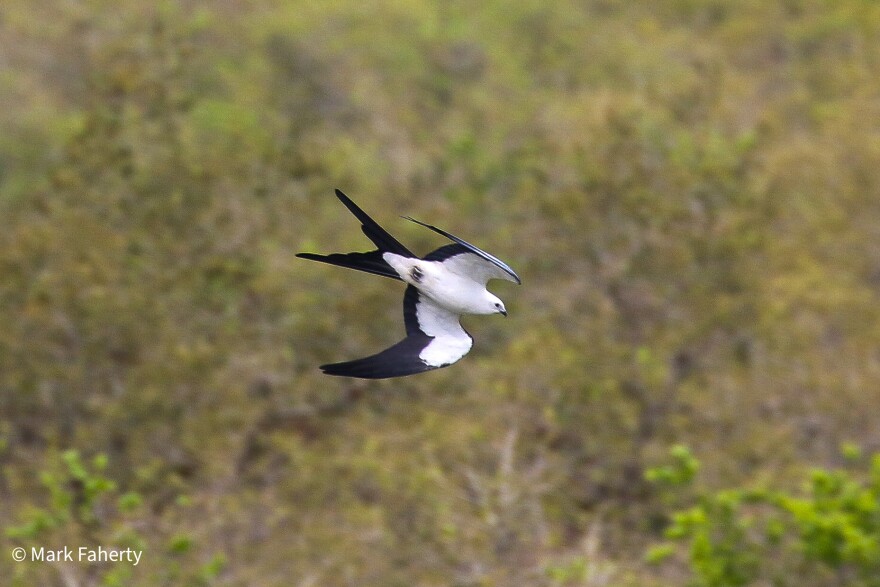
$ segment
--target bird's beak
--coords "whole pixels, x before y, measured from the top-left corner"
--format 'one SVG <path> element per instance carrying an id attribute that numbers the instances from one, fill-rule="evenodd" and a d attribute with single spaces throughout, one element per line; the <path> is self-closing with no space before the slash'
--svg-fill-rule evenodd
<path id="1" fill-rule="evenodd" d="M 500 310 L 499 313 L 500 313 L 505 317 L 507 317 L 508 314 L 506 310 Z"/>

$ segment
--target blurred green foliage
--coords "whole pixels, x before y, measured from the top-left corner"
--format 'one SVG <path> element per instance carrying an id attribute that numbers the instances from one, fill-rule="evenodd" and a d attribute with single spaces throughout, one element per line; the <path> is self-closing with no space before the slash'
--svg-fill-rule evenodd
<path id="1" fill-rule="evenodd" d="M 830 585 L 861 581 L 877 535 L 852 521 L 825 528 L 855 493 L 867 509 L 872 495 L 860 477 L 837 479 L 842 443 L 876 453 L 880 354 L 880 6 L 863 0 L 621 2 L 616 0 L 445 2 L 79 2 L 7 0 L 0 9 L 0 362 L 0 522 L 6 542 L 43 539 L 47 548 L 135 536 L 146 546 L 141 568 L 61 568 L 0 558 L 0 574 L 21 584 L 414 585 L 675 585 L 697 576 L 759 584 L 768 565 L 794 584 L 824 567 Z M 315 365 L 375 353 L 398 337 L 400 292 L 391 282 L 295 260 L 296 251 L 365 250 L 369 245 L 331 193 L 339 186 L 417 252 L 443 244 L 427 231 L 395 220 L 403 213 L 443 226 L 507 260 L 525 280 L 522 288 L 496 284 L 511 318 L 464 320 L 479 343 L 461 364 L 422 376 L 380 383 L 323 378 Z M 660 539 L 686 496 L 706 495 L 704 540 L 703 571 L 656 551 L 663 564 L 647 564 L 640 553 Z M 769 512 L 786 544 L 819 549 L 772 560 L 743 518 L 754 506 Z M 811 470 L 827 471 L 829 509 L 815 513 L 823 489 L 798 494 L 798 483 Z M 745 503 L 743 494 L 722 487 L 754 487 L 807 501 Z"/>
<path id="2" fill-rule="evenodd" d="M 97 570 L 86 564 L 56 565 L 31 561 L 33 568 L 17 565 L 9 577 L 12 585 L 53 584 L 59 580 L 67 584 L 95 584 L 109 587 L 130 585 L 135 581 L 152 584 L 208 585 L 222 570 L 226 560 L 220 554 L 201 566 L 185 554 L 192 549 L 194 540 L 189 534 L 180 533 L 171 538 L 166 554 L 152 543 L 163 533 L 152 522 L 149 535 L 143 531 L 150 514 L 143 509 L 143 497 L 135 492 L 120 493 L 115 482 L 106 476 L 107 456 L 99 454 L 86 464 L 77 450 L 71 449 L 60 454 L 53 469 L 42 471 L 39 478 L 47 497 L 28 503 L 26 511 L 17 513 L 19 524 L 6 527 L 5 534 L 14 544 L 23 545 L 29 554 L 34 549 L 58 550 L 66 548 L 73 552 L 73 560 L 78 561 L 78 549 L 82 546 L 92 549 L 100 546 L 106 549 L 131 549 L 138 552 L 137 559 L 143 559 L 143 552 L 161 555 L 161 565 L 146 565 L 139 570 L 139 564 L 100 565 Z M 163 569 L 150 576 L 150 567 Z"/>
<path id="3" fill-rule="evenodd" d="M 799 491 L 742 488 L 711 491 L 699 496 L 697 505 L 674 513 L 664 535 L 672 541 L 684 542 L 689 546 L 687 560 L 693 575 L 691 584 L 703 587 L 750 585 L 762 580 L 775 585 L 824 585 L 835 584 L 870 587 L 880 584 L 880 454 L 874 454 L 865 470 L 813 469 Z M 691 483 L 682 455 L 673 452 L 674 464 L 649 470 L 648 479 L 669 484 L 665 490 L 671 495 L 690 501 Z M 676 554 L 676 547 L 669 543 L 651 547 L 647 558 L 656 564 Z M 683 472 L 672 479 L 664 473 L 672 470 Z"/>

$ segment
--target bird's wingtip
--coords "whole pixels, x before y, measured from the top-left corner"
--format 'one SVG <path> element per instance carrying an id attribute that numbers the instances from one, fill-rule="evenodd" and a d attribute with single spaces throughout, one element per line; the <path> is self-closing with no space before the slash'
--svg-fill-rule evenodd
<path id="1" fill-rule="evenodd" d="M 432 228 L 434 228 L 425 223 L 415 219 L 410 216 L 404 216 L 406 215 L 400 217 L 404 219 L 412 222 L 425 227 Z"/>

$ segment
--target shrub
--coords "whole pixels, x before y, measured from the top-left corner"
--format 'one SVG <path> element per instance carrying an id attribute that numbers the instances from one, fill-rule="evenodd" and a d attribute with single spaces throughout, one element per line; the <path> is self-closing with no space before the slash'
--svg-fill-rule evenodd
<path id="1" fill-rule="evenodd" d="M 677 447 L 672 452 L 673 464 L 647 470 L 646 477 L 671 501 L 677 497 L 695 501 L 692 506 L 672 512 L 665 533 L 667 541 L 650 549 L 647 560 L 656 563 L 681 555 L 689 569 L 693 585 L 703 587 L 748 585 L 760 580 L 776 585 L 827 585 L 832 583 L 863 587 L 880 586 L 880 453 L 873 455 L 866 472 L 856 468 L 835 470 L 813 469 L 799 490 L 752 488 L 737 488 L 694 493 L 693 478 L 688 472 L 698 467 L 698 462 L 685 448 Z M 853 463 L 858 462 L 850 446 L 845 452 Z"/>

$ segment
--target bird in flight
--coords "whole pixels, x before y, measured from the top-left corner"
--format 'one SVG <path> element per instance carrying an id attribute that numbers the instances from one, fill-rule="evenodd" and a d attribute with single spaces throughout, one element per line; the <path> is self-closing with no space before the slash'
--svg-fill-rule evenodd
<path id="1" fill-rule="evenodd" d="M 371 379 L 379 379 L 405 376 L 452 365 L 471 350 L 473 339 L 459 323 L 461 314 L 508 314 L 501 300 L 486 289 L 487 280 L 497 278 L 521 284 L 519 276 L 504 262 L 444 230 L 408 217 L 403 217 L 448 238 L 454 242 L 441 247 L 420 259 L 381 227 L 342 192 L 336 189 L 336 196 L 361 223 L 362 232 L 378 247 L 374 251 L 330 254 L 298 253 L 297 257 L 354 269 L 407 282 L 403 303 L 403 314 L 407 337 L 394 345 L 374 355 L 359 359 L 320 366 L 324 374 Z"/>

